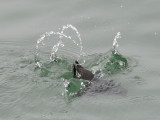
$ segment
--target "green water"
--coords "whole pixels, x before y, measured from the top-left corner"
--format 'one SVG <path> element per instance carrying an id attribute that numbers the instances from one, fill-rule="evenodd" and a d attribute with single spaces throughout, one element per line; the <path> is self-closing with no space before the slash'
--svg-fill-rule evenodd
<path id="1" fill-rule="evenodd" d="M 0 62 L 0 120 L 87 120 L 155 120 L 159 120 L 160 102 L 159 86 L 160 82 L 160 64 L 159 66 L 160 54 L 160 22 L 159 7 L 160 1 L 156 0 L 144 0 L 138 1 L 128 0 L 106 1 L 102 0 L 98 1 L 93 0 L 91 1 L 79 0 L 69 1 L 58 1 L 52 0 L 40 1 L 26 1 L 24 0 L 6 1 L 0 0 L 0 7 Z M 39 46 L 40 52 L 38 60 L 43 64 L 41 68 L 35 65 L 35 57 L 37 40 L 46 32 L 52 31 L 59 32 L 62 26 L 70 24 L 76 27 L 81 37 L 83 49 L 85 56 L 81 56 L 79 60 L 81 64 L 85 60 L 84 66 L 103 79 L 108 78 L 114 80 L 115 83 L 120 83 L 120 86 L 127 90 L 127 94 L 124 96 L 117 94 L 100 93 L 95 95 L 83 95 L 79 97 L 75 97 L 70 100 L 65 96 L 66 89 L 64 85 L 64 79 L 68 82 L 73 81 L 76 90 L 79 90 L 79 86 L 75 83 L 71 73 L 73 61 L 78 58 L 80 54 L 80 43 L 75 31 L 69 29 L 65 31 L 65 34 L 72 37 L 79 45 L 75 45 L 71 39 L 63 38 L 64 47 L 59 49 L 56 55 L 62 57 L 51 63 L 49 58 L 51 53 L 52 46 L 56 44 L 59 39 L 58 36 L 50 36 L 45 39 L 45 45 Z M 118 49 L 118 54 L 112 54 L 112 46 L 114 38 L 119 31 L 121 34 L 121 38 L 117 39 L 119 45 Z"/>

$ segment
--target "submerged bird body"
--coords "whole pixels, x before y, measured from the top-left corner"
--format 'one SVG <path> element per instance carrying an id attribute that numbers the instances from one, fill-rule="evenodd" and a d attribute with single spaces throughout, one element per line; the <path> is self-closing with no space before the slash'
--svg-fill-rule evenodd
<path id="1" fill-rule="evenodd" d="M 93 93 L 102 92 L 109 91 L 113 93 L 122 93 L 123 91 L 123 94 L 126 93 L 126 90 L 121 87 L 120 88 L 120 84 L 116 84 L 113 80 L 105 79 L 107 80 L 101 80 L 98 78 L 90 71 L 81 66 L 76 60 L 74 65 L 73 63 L 72 71 L 73 73 L 73 77 L 78 79 L 82 79 L 88 82 L 87 87 L 87 93 Z M 76 72 L 78 72 L 79 76 L 78 78 Z"/>

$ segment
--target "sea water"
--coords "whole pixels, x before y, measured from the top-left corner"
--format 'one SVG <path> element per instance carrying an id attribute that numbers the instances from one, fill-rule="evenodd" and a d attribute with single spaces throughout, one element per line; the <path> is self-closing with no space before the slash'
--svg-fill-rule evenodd
<path id="1" fill-rule="evenodd" d="M 1 0 L 0 5 L 0 62 L 0 119 L 5 120 L 92 120 L 159 120 L 160 102 L 159 86 L 160 82 L 160 69 L 159 65 L 160 55 L 160 28 L 160 24 L 159 7 L 160 1 L 156 0 L 151 0 L 131 1 L 127 0 L 107 1 L 102 0 L 98 1 L 94 0 L 90 1 L 83 0 L 65 1 L 27 1 L 23 0 L 7 1 Z M 66 88 L 72 78 L 72 65 L 75 60 L 79 60 L 82 65 L 102 79 L 108 78 L 112 80 L 116 83 L 120 83 L 120 86 L 127 90 L 127 94 L 124 96 L 117 94 L 111 94 L 101 93 L 89 95 L 83 95 L 79 97 L 74 97 L 68 100 L 68 97 L 65 96 Z M 128 63 L 115 59 L 111 51 L 117 44 L 116 53 L 126 59 Z"/>

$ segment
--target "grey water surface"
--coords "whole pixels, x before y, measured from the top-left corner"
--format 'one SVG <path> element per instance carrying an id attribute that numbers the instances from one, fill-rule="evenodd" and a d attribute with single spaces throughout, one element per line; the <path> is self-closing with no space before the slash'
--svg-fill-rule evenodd
<path id="1" fill-rule="evenodd" d="M 0 120 L 159 120 L 160 118 L 160 0 L 64 0 L 9 0 L 0 0 Z M 78 97 L 68 102 L 63 95 L 64 89 L 63 80 L 57 80 L 52 76 L 48 76 L 42 77 L 35 69 L 34 55 L 37 41 L 43 33 L 50 31 L 57 31 L 67 24 L 75 26 L 80 33 L 83 45 L 83 50 L 87 55 L 103 53 L 108 51 L 111 49 L 113 40 L 117 33 L 121 32 L 121 37 L 118 41 L 119 45 L 118 49 L 121 54 L 132 61 L 130 64 L 131 70 L 125 73 L 118 73 L 111 76 L 112 79 L 120 83 L 122 87 L 128 91 L 126 96 L 124 96 L 113 94 L 98 94 L 90 96 L 85 96 Z M 66 44 L 63 53 L 64 55 L 70 53 L 70 57 L 76 50 L 77 46 L 70 43 Z M 58 74 L 62 69 L 53 68 Z"/>

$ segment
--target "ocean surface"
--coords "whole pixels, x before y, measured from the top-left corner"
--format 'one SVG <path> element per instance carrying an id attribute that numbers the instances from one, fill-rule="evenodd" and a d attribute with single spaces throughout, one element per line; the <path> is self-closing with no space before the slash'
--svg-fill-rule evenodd
<path id="1" fill-rule="evenodd" d="M 0 0 L 0 120 L 160 120 L 160 11 L 160 0 L 71 0 L 22 0 L 16 0 L 12 1 L 4 0 Z M 103 92 L 77 96 L 71 94 L 67 94 L 67 89 L 68 85 L 72 80 L 72 65 L 76 59 L 86 68 L 96 74 L 103 80 L 107 78 L 112 80 L 127 92 L 124 94 Z M 119 56 L 118 58 L 112 55 L 114 49 Z"/>

